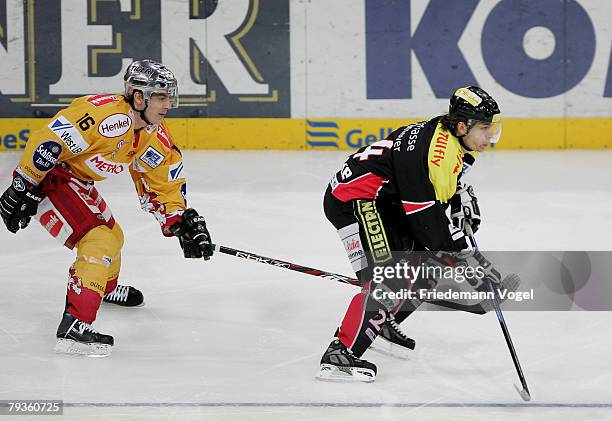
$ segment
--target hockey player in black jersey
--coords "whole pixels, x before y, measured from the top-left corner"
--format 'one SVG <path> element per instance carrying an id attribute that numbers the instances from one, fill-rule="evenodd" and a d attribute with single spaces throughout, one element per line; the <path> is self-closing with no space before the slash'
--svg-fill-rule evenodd
<path id="1" fill-rule="evenodd" d="M 459 178 L 472 164 L 477 154 L 498 141 L 501 134 L 500 112 L 496 101 L 481 88 L 471 86 L 458 89 L 452 94 L 448 113 L 429 120 L 398 128 L 385 139 L 362 148 L 348 158 L 341 169 L 333 176 L 325 193 L 324 206 L 325 215 L 338 231 L 354 270 L 363 286 L 362 291 L 354 296 L 333 341 L 323 355 L 317 378 L 327 380 L 360 381 L 370 382 L 376 378 L 376 366 L 360 358 L 380 334 L 391 348 L 414 349 L 414 341 L 402 334 L 397 325 L 420 305 L 412 300 L 379 300 L 375 290 L 398 291 L 402 286 L 400 281 L 373 283 L 374 268 L 397 260 L 397 252 L 410 261 L 417 251 L 441 251 L 456 259 L 467 246 L 465 232 L 476 231 L 480 222 L 480 213 L 472 187 L 459 185 Z M 445 211 L 451 203 L 452 224 Z M 489 275 L 497 279 L 500 275 L 493 270 Z M 389 351 L 384 345 L 377 345 L 378 350 Z"/>

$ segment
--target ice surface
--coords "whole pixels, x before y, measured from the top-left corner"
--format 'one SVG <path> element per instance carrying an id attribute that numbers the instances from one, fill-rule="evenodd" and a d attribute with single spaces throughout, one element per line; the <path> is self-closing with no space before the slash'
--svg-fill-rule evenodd
<path id="1" fill-rule="evenodd" d="M 94 327 L 115 336 L 116 346 L 110 358 L 94 359 L 53 355 L 54 335 L 63 307 L 67 269 L 74 257 L 36 223 L 15 235 L 0 229 L 0 280 L 4 287 L 0 299 L 0 399 L 63 399 L 67 404 L 64 415 L 76 419 L 134 420 L 138 419 L 291 420 L 328 419 L 372 420 L 419 419 L 523 420 L 612 419 L 611 312 L 506 312 L 506 318 L 533 395 L 532 406 L 525 406 L 511 384 L 518 381 L 496 318 L 455 312 L 418 312 L 401 326 L 418 344 L 413 358 L 406 362 L 370 352 L 364 356 L 379 366 L 379 376 L 374 384 L 335 384 L 314 380 L 319 360 L 355 290 L 350 286 L 218 254 L 209 262 L 184 260 L 176 240 L 162 237 L 155 219 L 141 211 L 129 176 L 97 184 L 126 233 L 121 282 L 137 286 L 146 296 L 146 307 L 131 309 L 103 306 Z M 350 266 L 335 232 L 323 215 L 321 201 L 326 184 L 348 154 L 344 152 L 185 152 L 189 202 L 206 217 L 214 242 L 350 276 Z M 482 155 L 468 177 L 479 197 L 484 221 L 478 237 L 481 248 L 499 250 L 610 250 L 612 230 L 612 153 L 608 151 L 511 152 L 495 151 Z M 4 190 L 19 155 L 0 154 L 0 190 Z"/>

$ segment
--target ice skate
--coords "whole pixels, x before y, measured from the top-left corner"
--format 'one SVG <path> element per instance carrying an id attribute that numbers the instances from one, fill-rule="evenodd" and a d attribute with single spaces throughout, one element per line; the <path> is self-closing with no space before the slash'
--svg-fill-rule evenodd
<path id="1" fill-rule="evenodd" d="M 127 307 L 139 307 L 144 305 L 144 299 L 143 294 L 139 290 L 134 287 L 125 285 L 118 285 L 115 289 L 104 297 L 103 302 L 117 305 Z"/>
<path id="2" fill-rule="evenodd" d="M 57 332 L 57 342 L 54 349 L 56 353 L 70 354 L 75 355 L 84 355 L 94 357 L 104 357 L 110 355 L 114 344 L 114 340 L 112 336 L 99 333 L 92 328 L 90 324 L 81 321 L 75 318 L 70 313 L 65 313 L 59 326 Z"/>
<path id="3" fill-rule="evenodd" d="M 334 339 L 331 343 L 321 359 L 320 369 L 316 376 L 318 380 L 349 382 L 373 382 L 376 377 L 377 369 L 375 365 L 365 360 L 360 359 L 353 355 L 340 340 Z"/>
<path id="4" fill-rule="evenodd" d="M 369 348 L 380 353 L 402 359 L 409 359 L 415 348 L 415 341 L 407 336 L 402 332 L 400 327 L 395 321 L 393 317 L 389 317 L 382 326 L 379 334 Z"/>

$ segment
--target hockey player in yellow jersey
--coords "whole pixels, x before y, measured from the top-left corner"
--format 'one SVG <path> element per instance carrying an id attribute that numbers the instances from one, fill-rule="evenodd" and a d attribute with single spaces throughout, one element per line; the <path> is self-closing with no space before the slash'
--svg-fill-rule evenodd
<path id="1" fill-rule="evenodd" d="M 136 188 L 142 208 L 154 215 L 160 224 L 164 236 L 177 236 L 185 257 L 210 259 L 212 252 L 211 239 L 204 220 L 194 209 L 187 209 L 185 197 L 186 187 L 181 154 L 164 122 L 165 117 L 171 108 L 178 108 L 178 89 L 176 79 L 171 71 L 161 64 L 150 60 L 134 61 L 126 70 L 124 94 L 93 95 L 77 98 L 65 109 L 59 112 L 38 131 L 33 132 L 15 171 L 12 185 L 0 196 L 0 214 L 8 230 L 14 233 L 26 227 L 33 216 L 54 237 L 70 249 L 76 249 L 76 259 L 70 268 L 65 308 L 57 333 L 56 352 L 101 356 L 110 354 L 114 341 L 112 336 L 99 333 L 91 326 L 102 301 L 127 306 L 143 305 L 143 295 L 134 287 L 117 284 L 121 263 L 123 233 L 94 183 L 129 171 Z"/>

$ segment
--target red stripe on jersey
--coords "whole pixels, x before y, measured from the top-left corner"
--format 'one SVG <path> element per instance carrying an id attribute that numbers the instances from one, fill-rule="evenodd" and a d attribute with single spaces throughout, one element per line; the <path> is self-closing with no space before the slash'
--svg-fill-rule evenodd
<path id="1" fill-rule="evenodd" d="M 103 213 L 107 208 L 107 206 L 105 202 L 101 197 L 98 205 L 99 211 Z"/>
<path id="2" fill-rule="evenodd" d="M 168 134 L 162 125 L 161 124 L 158 128 L 157 133 L 157 137 L 164 146 L 168 149 L 172 149 L 172 145 L 169 137 Z"/>
<path id="3" fill-rule="evenodd" d="M 346 202 L 355 199 L 375 199 L 381 187 L 387 180 L 373 173 L 367 173 L 346 183 L 339 183 L 336 187 L 332 189 L 332 194 L 341 201 Z"/>
<path id="4" fill-rule="evenodd" d="M 428 208 L 434 205 L 436 201 L 418 202 L 402 201 L 402 204 L 404 209 L 406 213 L 406 215 L 413 214 Z"/>

